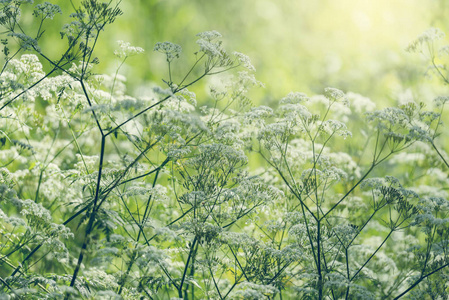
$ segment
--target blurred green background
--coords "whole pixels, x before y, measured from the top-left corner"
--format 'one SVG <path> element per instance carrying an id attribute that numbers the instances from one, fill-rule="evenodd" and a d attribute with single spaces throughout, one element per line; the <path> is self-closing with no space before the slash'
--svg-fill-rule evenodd
<path id="1" fill-rule="evenodd" d="M 257 70 L 256 78 L 266 84 L 266 88 L 253 92 L 253 102 L 260 104 L 269 104 L 276 101 L 291 91 L 300 91 L 309 94 L 321 94 L 324 87 L 331 86 L 347 91 L 363 94 L 378 103 L 389 105 L 399 97 L 426 97 L 425 93 L 416 86 L 416 81 L 423 81 L 425 66 L 419 56 L 406 53 L 404 48 L 431 25 L 446 30 L 447 0 L 313 0 L 123 0 L 121 6 L 124 13 L 115 23 L 109 26 L 101 37 L 96 53 L 102 62 L 95 70 L 100 73 L 114 73 L 119 63 L 112 53 L 118 46 L 116 40 L 123 40 L 144 48 L 146 54 L 129 58 L 119 73 L 127 77 L 131 95 L 150 81 L 162 84 L 161 78 L 166 77 L 167 71 L 163 55 L 152 51 L 155 42 L 167 40 L 183 46 L 184 56 L 174 66 L 180 76 L 194 59 L 196 33 L 208 30 L 217 30 L 222 34 L 226 49 L 241 52 L 250 56 Z M 61 25 L 68 21 L 68 14 L 56 18 L 47 32 L 47 36 L 41 44 L 42 48 L 56 55 L 64 44 L 55 43 Z M 51 1 L 60 5 L 65 13 L 73 11 L 68 0 Z M 194 90 L 201 95 L 207 82 L 203 82 Z M 75 5 L 80 1 L 74 0 Z"/>

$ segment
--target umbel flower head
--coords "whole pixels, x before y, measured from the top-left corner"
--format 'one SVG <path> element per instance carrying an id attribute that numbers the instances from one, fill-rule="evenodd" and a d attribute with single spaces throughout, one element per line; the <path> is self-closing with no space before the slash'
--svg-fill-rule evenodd
<path id="1" fill-rule="evenodd" d="M 437 40 L 444 38 L 445 36 L 444 32 L 437 28 L 432 27 L 427 30 L 423 33 L 415 40 L 411 43 L 410 43 L 406 49 L 406 51 L 411 52 L 420 52 L 423 46 L 423 45 L 427 44 L 432 43 Z"/>
<path id="2" fill-rule="evenodd" d="M 180 54 L 182 51 L 182 47 L 176 44 L 166 41 L 164 42 L 159 42 L 155 44 L 154 50 L 165 54 L 167 58 L 167 61 L 170 62 L 174 60 L 175 58 L 179 58 Z"/>
<path id="3" fill-rule="evenodd" d="M 140 47 L 131 46 L 129 42 L 125 42 L 121 40 L 117 41 L 117 42 L 119 45 L 120 49 L 115 51 L 114 52 L 115 55 L 120 58 L 125 58 L 139 54 L 143 53 L 144 51 L 144 49 Z"/>
<path id="4" fill-rule="evenodd" d="M 344 93 L 340 90 L 335 88 L 330 87 L 326 87 L 324 91 L 324 96 L 331 102 L 342 102 L 345 106 L 349 106 L 349 101 Z"/>

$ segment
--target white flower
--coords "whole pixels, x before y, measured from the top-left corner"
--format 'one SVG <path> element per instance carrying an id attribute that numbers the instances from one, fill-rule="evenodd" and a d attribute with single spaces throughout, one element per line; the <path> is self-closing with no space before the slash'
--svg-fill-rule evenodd
<path id="1" fill-rule="evenodd" d="M 53 19 L 56 14 L 62 14 L 62 10 L 61 9 L 58 5 L 47 2 L 44 2 L 46 3 L 36 5 L 34 12 L 35 17 L 36 16 L 40 16 L 44 19 Z"/>
<path id="2" fill-rule="evenodd" d="M 221 34 L 216 31 L 208 31 L 197 34 L 199 38 L 196 42 L 200 47 L 200 52 L 204 53 L 210 57 L 213 58 L 217 57 L 221 59 L 223 63 L 227 62 L 229 57 L 226 52 L 222 47 L 222 42 L 216 39 L 221 38 Z"/>
<path id="3" fill-rule="evenodd" d="M 306 95 L 306 94 L 298 92 L 290 92 L 288 95 L 280 100 L 280 104 L 296 104 L 309 101 L 309 99 Z"/>
<path id="4" fill-rule="evenodd" d="M 437 107 L 439 107 L 443 106 L 449 101 L 449 97 L 447 96 L 441 96 L 437 97 L 434 101 L 435 102 Z"/>
<path id="5" fill-rule="evenodd" d="M 378 122 L 385 123 L 385 124 L 390 126 L 391 127 L 397 125 L 404 125 L 409 119 L 403 110 L 393 107 L 390 107 L 372 112 L 366 114 L 367 116 L 367 120 L 369 121 L 373 121 L 377 120 Z"/>
<path id="6" fill-rule="evenodd" d="M 37 40 L 32 38 L 29 36 L 23 33 L 17 32 L 12 32 L 7 35 L 19 39 L 17 40 L 21 40 L 21 48 L 25 50 L 34 50 L 39 52 L 41 51 L 39 46 Z"/>
<path id="7" fill-rule="evenodd" d="M 271 299 L 271 296 L 276 294 L 277 292 L 278 294 L 278 289 L 275 287 L 271 285 L 260 285 L 255 283 L 249 282 L 244 282 L 239 285 L 239 290 L 236 291 L 235 294 L 239 299 Z"/>
<path id="8" fill-rule="evenodd" d="M 51 216 L 50 212 L 39 203 L 35 203 L 35 202 L 29 199 L 28 200 L 24 200 L 22 204 L 23 206 L 21 213 L 24 216 L 29 216 L 33 218 L 37 219 L 38 222 L 42 223 L 51 221 Z"/>
<path id="9" fill-rule="evenodd" d="M 120 58 L 126 58 L 135 55 L 140 54 L 144 52 L 144 49 L 139 47 L 131 46 L 130 43 L 119 40 L 119 41 L 116 42 L 119 44 L 120 49 L 115 51 L 114 50 L 114 55 L 115 55 Z"/>
<path id="10" fill-rule="evenodd" d="M 347 137 L 352 137 L 352 133 L 351 132 L 347 130 L 347 128 L 345 124 L 339 121 L 335 120 L 325 120 L 321 125 L 322 130 L 323 130 L 330 135 L 336 134 L 337 135 L 342 136 L 345 140 L 346 138 Z"/>
<path id="11" fill-rule="evenodd" d="M 395 164 L 395 163 L 412 164 L 416 164 L 422 161 L 426 158 L 426 155 L 422 153 L 403 153 L 400 155 L 395 156 L 390 159 L 390 163 Z"/>
<path id="12" fill-rule="evenodd" d="M 249 111 L 244 114 L 244 123 L 246 124 L 250 124 L 254 122 L 256 122 L 260 124 L 263 124 L 263 119 L 266 118 L 270 117 L 273 115 L 273 111 L 270 107 L 264 106 L 258 106 L 260 107 L 255 107 L 250 109 Z"/>
<path id="13" fill-rule="evenodd" d="M 420 51 L 423 44 L 426 44 L 431 43 L 436 40 L 444 38 L 445 36 L 444 32 L 437 28 L 430 28 L 423 33 L 415 40 L 411 43 L 410 43 L 406 49 L 406 51 L 411 52 L 416 52 Z"/>
<path id="14" fill-rule="evenodd" d="M 207 31 L 199 33 L 195 36 L 201 37 L 199 38 L 209 41 L 215 40 L 216 39 L 222 37 L 222 35 L 218 32 L 214 30 L 210 31 Z"/>
<path id="15" fill-rule="evenodd" d="M 206 54 L 211 57 L 222 57 L 223 55 L 222 49 L 218 43 L 214 43 L 207 40 L 202 39 L 198 39 L 200 40 L 197 40 L 197 43 L 200 47 L 200 51 L 205 53 Z"/>
<path id="16" fill-rule="evenodd" d="M 345 106 L 349 106 L 349 101 L 344 93 L 340 90 L 335 88 L 327 87 L 324 91 L 324 95 L 331 103 L 334 102 L 338 102 L 336 101 L 342 102 Z"/>
<path id="17" fill-rule="evenodd" d="M 21 78 L 26 79 L 20 82 L 22 83 L 27 84 L 34 84 L 36 81 L 41 79 L 46 74 L 43 72 L 43 68 L 37 56 L 33 54 L 24 54 L 18 59 L 12 59 L 7 67 L 7 70 L 13 73 L 20 80 Z M 2 76 L 3 79 L 3 73 Z"/>
<path id="18" fill-rule="evenodd" d="M 250 71 L 256 71 L 255 67 L 251 64 L 251 60 L 250 59 L 247 55 L 237 52 L 232 53 L 235 55 L 238 60 L 240 64 L 241 65 L 246 68 Z"/>
<path id="19" fill-rule="evenodd" d="M 179 57 L 182 50 L 181 46 L 178 45 L 167 41 L 163 42 L 159 42 L 155 44 L 154 50 L 165 54 L 167 58 L 167 61 L 171 62 L 174 59 Z"/>
<path id="20" fill-rule="evenodd" d="M 446 46 L 441 47 L 438 52 L 440 56 L 447 55 L 449 54 L 449 45 L 444 45 Z"/>
<path id="21" fill-rule="evenodd" d="M 356 93 L 350 92 L 349 91 L 346 95 L 348 98 L 354 111 L 359 114 L 361 113 L 373 111 L 376 107 L 376 104 L 373 102 L 368 98 Z"/>
<path id="22" fill-rule="evenodd" d="M 287 104 L 283 105 L 278 108 L 277 112 L 281 117 L 285 117 L 286 119 L 290 117 L 293 117 L 301 119 L 305 121 L 310 119 L 311 117 L 312 119 L 312 113 L 305 106 L 298 103 L 299 104 Z"/>

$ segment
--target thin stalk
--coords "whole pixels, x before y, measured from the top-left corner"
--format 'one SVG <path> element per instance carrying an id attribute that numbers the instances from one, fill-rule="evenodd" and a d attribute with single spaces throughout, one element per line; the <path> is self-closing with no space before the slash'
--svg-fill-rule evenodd
<path id="1" fill-rule="evenodd" d="M 178 288 L 178 294 L 179 298 L 183 298 L 182 291 L 183 286 L 187 272 L 188 267 L 194 251 L 197 241 L 197 237 L 195 236 L 194 240 L 192 242 L 187 260 L 181 280 L 180 284 Z"/>
<path id="2" fill-rule="evenodd" d="M 87 246 L 89 237 L 93 229 L 93 223 L 94 223 L 97 211 L 98 210 L 97 203 L 99 197 L 99 193 L 101 181 L 103 167 L 103 163 L 105 151 L 105 136 L 102 134 L 101 143 L 100 158 L 98 175 L 94 201 L 92 210 L 86 230 L 83 243 L 78 260 L 78 262 L 74 271 L 70 285 L 70 288 L 74 286 L 76 279 L 82 263 Z M 68 295 L 66 295 L 65 299 L 68 299 Z"/>
<path id="3" fill-rule="evenodd" d="M 449 263 L 446 263 L 446 264 L 423 276 L 422 276 L 417 280 L 408 288 L 403 292 L 394 298 L 393 300 L 396 300 L 400 298 L 406 294 L 415 287 L 423 280 L 446 267 L 449 266 Z"/>
<path id="4" fill-rule="evenodd" d="M 365 262 L 357 271 L 351 278 L 350 281 L 353 281 L 354 279 L 362 270 L 376 254 L 385 243 L 394 231 L 392 228 L 387 236 L 378 247 Z"/>

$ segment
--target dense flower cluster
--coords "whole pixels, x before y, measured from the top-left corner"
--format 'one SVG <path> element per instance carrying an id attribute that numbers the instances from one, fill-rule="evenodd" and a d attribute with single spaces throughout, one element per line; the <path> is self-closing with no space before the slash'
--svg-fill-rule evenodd
<path id="1" fill-rule="evenodd" d="M 246 55 L 236 52 L 229 56 L 217 31 L 198 33 L 199 50 L 188 74 L 177 74 L 170 62 L 181 56 L 181 47 L 170 42 L 157 43 L 154 50 L 165 55 L 169 78 L 163 80 L 166 86 L 150 86 L 142 97 L 126 95 L 126 78 L 117 72 L 113 75 L 95 75 L 92 55 L 99 32 L 121 13 L 115 5 L 88 0 L 72 16 L 75 20 L 63 29 L 62 36 L 68 40 L 68 53 L 79 53 L 53 62 L 37 45 L 37 40 L 6 26 L 7 35 L 18 40 L 19 54 L 8 57 L 0 78 L 0 298 L 47 299 L 362 299 L 388 299 L 405 295 L 422 300 L 430 291 L 434 299 L 445 299 L 449 259 L 448 155 L 444 150 L 443 115 L 448 96 L 442 95 L 434 101 L 435 110 L 411 101 L 392 107 L 376 109 L 376 104 L 365 96 L 326 87 L 321 96 L 292 92 L 281 98 L 274 107 L 253 105 L 248 96 L 249 89 L 262 86 L 253 73 L 255 69 Z M 220 87 L 211 87 L 209 95 L 200 100 L 189 88 L 204 77 L 238 68 L 246 68 Z M 50 19 L 61 12 L 58 6 L 44 2 L 34 7 L 34 14 L 39 20 Z M 143 49 L 119 41 L 120 50 L 114 53 L 124 61 L 133 55 L 143 53 Z M 412 50 L 443 36 L 439 30 L 431 29 L 410 46 Z M 0 1 L 0 5 L 17 7 L 33 1 Z M 45 69 L 37 54 L 47 61 L 50 69 Z"/>

